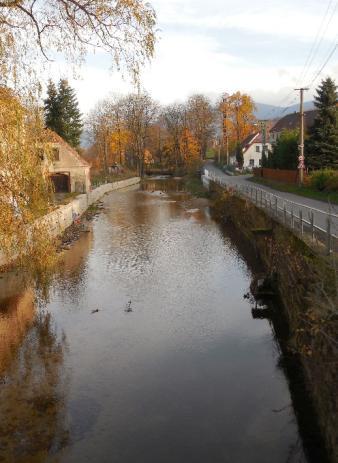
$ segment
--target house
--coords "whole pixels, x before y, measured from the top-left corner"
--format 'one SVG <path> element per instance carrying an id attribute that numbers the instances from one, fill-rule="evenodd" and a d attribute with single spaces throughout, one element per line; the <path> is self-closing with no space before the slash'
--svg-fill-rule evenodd
<path id="1" fill-rule="evenodd" d="M 243 162 L 243 168 L 249 168 L 260 167 L 261 163 L 263 148 L 263 138 L 261 132 L 257 132 L 250 135 L 242 142 Z M 232 153 L 230 157 L 230 163 L 234 165 L 236 162 L 236 153 Z M 266 155 L 271 148 L 271 144 L 267 141 L 265 144 Z"/>
<path id="2" fill-rule="evenodd" d="M 47 139 L 51 148 L 52 160 L 48 167 L 48 170 L 56 192 L 69 192 L 86 193 L 90 191 L 90 164 L 82 158 L 74 148 L 73 148 L 61 137 L 50 129 L 46 129 L 48 133 Z"/>
<path id="3" fill-rule="evenodd" d="M 280 119 L 270 130 L 270 136 L 269 140 L 271 144 L 275 144 L 283 130 L 292 130 L 299 129 L 300 125 L 300 112 L 294 112 L 296 113 L 289 114 Z M 310 110 L 304 112 L 304 123 L 305 133 L 313 124 L 318 111 L 316 110 Z"/>

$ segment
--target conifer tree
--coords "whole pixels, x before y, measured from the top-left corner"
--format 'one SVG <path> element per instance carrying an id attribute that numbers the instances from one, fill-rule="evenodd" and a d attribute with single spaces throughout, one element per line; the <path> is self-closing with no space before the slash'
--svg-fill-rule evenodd
<path id="1" fill-rule="evenodd" d="M 315 97 L 315 105 L 318 111 L 314 124 L 310 131 L 310 135 L 307 144 L 307 154 L 306 158 L 308 167 L 317 169 L 320 168 L 338 168 L 338 128 L 337 124 L 338 118 L 338 113 L 337 102 L 338 98 L 337 87 L 333 79 L 327 78 L 321 82 Z"/>
<path id="2" fill-rule="evenodd" d="M 47 127 L 54 131 L 58 133 L 59 131 L 59 127 L 60 119 L 58 101 L 58 94 L 57 89 L 53 81 L 49 79 L 47 90 L 47 97 L 44 101 L 45 115 L 45 123 Z"/>
<path id="3" fill-rule="evenodd" d="M 58 84 L 57 89 L 54 83 L 50 81 L 48 87 L 47 94 L 47 98 L 45 101 L 45 118 L 46 126 L 57 133 L 73 147 L 78 147 L 80 144 L 80 139 L 82 128 L 81 114 L 78 107 L 78 103 L 74 89 L 71 88 L 67 80 L 61 79 Z"/>

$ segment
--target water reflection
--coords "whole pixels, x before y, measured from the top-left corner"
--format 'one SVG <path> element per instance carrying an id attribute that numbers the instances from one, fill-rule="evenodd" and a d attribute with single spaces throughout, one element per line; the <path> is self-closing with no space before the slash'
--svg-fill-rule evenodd
<path id="1" fill-rule="evenodd" d="M 0 300 L 0 439 L 0 461 L 6 463 L 38 463 L 46 461 L 47 456 L 56 452 L 68 442 L 68 433 L 65 420 L 65 402 L 66 380 L 63 366 L 65 343 L 65 337 L 61 335 L 57 336 L 50 313 L 43 311 L 36 311 L 34 303 L 34 295 L 31 289 L 27 289 L 23 293 L 4 299 Z"/>
<path id="2" fill-rule="evenodd" d="M 185 190 L 181 181 L 150 179 L 138 189 L 115 192 L 104 199 L 105 210 L 93 221 L 91 232 L 86 234 L 66 253 L 64 263 L 51 287 L 51 296 L 45 310 L 35 310 L 31 293 L 22 293 L 17 301 L 4 302 L 4 317 L 16 319 L 11 328 L 7 326 L 4 331 L 16 330 L 18 334 L 13 341 L 7 336 L 5 351 L 8 360 L 4 363 L 4 383 L 1 387 L 0 461 L 76 463 L 80 462 L 121 463 L 206 463 L 278 463 L 313 462 L 304 453 L 286 377 L 290 371 L 279 368 L 285 354 L 276 340 L 280 334 L 269 320 L 252 318 L 250 301 L 242 298 L 248 290 L 257 261 L 254 255 L 243 258 L 230 234 L 222 231 L 210 217 L 207 200 L 193 199 Z M 127 313 L 124 308 L 130 299 L 134 311 Z"/>

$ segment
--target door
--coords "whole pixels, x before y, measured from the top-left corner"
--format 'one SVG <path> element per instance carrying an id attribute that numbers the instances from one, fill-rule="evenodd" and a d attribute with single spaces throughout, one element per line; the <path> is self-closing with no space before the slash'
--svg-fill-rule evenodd
<path id="1" fill-rule="evenodd" d="M 58 174 L 53 174 L 51 177 L 52 183 L 53 181 L 55 193 L 65 193 L 70 192 L 70 185 L 69 176 L 68 174 L 56 173 Z"/>

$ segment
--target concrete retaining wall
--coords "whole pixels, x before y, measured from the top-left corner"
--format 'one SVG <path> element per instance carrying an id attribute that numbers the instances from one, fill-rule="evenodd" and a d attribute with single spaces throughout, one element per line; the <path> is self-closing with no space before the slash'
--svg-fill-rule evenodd
<path id="1" fill-rule="evenodd" d="M 91 205 L 100 199 L 107 193 L 134 185 L 140 183 L 140 177 L 134 177 L 129 179 L 123 180 L 117 182 L 104 184 L 88 193 L 79 195 L 70 203 L 59 207 L 45 216 L 41 219 L 42 223 L 48 224 L 52 236 L 55 237 L 59 236 L 67 228 L 73 223 L 74 215 L 82 215 L 87 209 Z M 0 267 L 10 264 L 13 259 L 8 259 L 0 250 Z"/>

